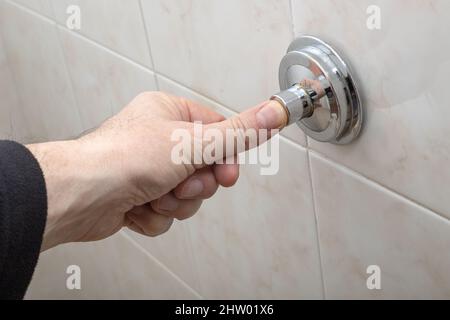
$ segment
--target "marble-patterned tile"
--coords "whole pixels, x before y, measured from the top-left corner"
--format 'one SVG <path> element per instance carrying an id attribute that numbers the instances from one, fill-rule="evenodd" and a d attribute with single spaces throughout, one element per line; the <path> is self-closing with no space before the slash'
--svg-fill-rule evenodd
<path id="1" fill-rule="evenodd" d="M 450 269 L 450 255 L 448 251 L 450 243 L 450 222 L 434 213 L 415 204 L 354 173 L 316 155 L 311 155 L 313 186 L 315 193 L 326 294 L 326 298 L 384 299 L 450 299 L 450 279 L 447 274 Z M 380 266 L 381 272 L 381 290 L 367 290 L 367 268 L 372 265 Z"/>
<path id="2" fill-rule="evenodd" d="M 13 1 L 30 9 L 46 16 L 50 18 L 53 17 L 53 11 L 50 0 L 13 0 Z"/>
<path id="3" fill-rule="evenodd" d="M 107 240 L 95 243 L 71 244 L 58 247 L 42 254 L 32 282 L 26 295 L 26 299 L 124 299 L 196 299 L 200 298 L 193 290 L 180 281 L 158 262 L 138 247 L 125 236 L 121 233 Z M 81 273 L 81 290 L 67 290 L 66 281 L 69 276 L 66 272 L 68 267 L 73 265 L 80 267 Z"/>
<path id="4" fill-rule="evenodd" d="M 1 11 L 0 26 L 9 63 L 16 85 L 22 108 L 13 114 L 13 121 L 14 133 L 17 139 L 24 142 L 31 142 L 47 140 L 72 138 L 81 132 L 81 122 L 72 92 L 69 78 L 65 65 L 64 57 L 59 42 L 56 26 L 50 20 L 44 19 L 23 10 L 7 2 L 3 2 Z"/>
<path id="5" fill-rule="evenodd" d="M 450 218 L 450 199 L 448 195 L 450 176 L 450 170 L 446 169 L 450 160 L 450 128 L 447 121 L 450 117 L 450 109 L 445 95 L 450 69 L 448 31 L 450 27 L 450 2 L 445 0 L 422 1 L 418 0 L 409 1 L 407 7 L 402 2 L 385 0 L 341 1 L 326 0 L 322 1 L 305 0 L 293 2 L 296 35 L 312 34 L 323 38 L 333 44 L 347 56 L 357 76 L 367 114 L 365 128 L 360 140 L 348 146 L 335 146 L 311 141 L 310 147 L 380 183 Z M 370 30 L 365 26 L 369 15 L 365 12 L 370 5 L 377 5 L 381 11 L 381 30 Z"/>
<path id="6" fill-rule="evenodd" d="M 81 28 L 78 32 L 90 38 L 127 57 L 147 66 L 152 66 L 144 23 L 140 7 L 139 0 L 98 0 L 94 1 L 88 0 L 52 0 L 56 18 L 64 27 L 69 16 L 66 12 L 68 7 L 74 5 L 80 7 L 81 19 Z"/>
<path id="7" fill-rule="evenodd" d="M 156 90 L 155 77 L 152 72 L 115 54 L 92 42 L 81 37 L 74 33 L 63 28 L 59 28 L 60 36 L 73 86 L 73 90 L 76 98 L 85 131 L 97 126 L 107 118 L 121 110 L 125 106 L 137 95 L 142 92 Z"/>
<path id="8" fill-rule="evenodd" d="M 19 102 L 17 96 L 13 78 L 9 68 L 9 65 L 6 56 L 6 54 L 1 35 L 0 36 L 0 98 L 1 96 L 0 105 L 0 139 L 11 139 L 13 135 L 11 120 L 11 112 L 19 108 Z"/>
<path id="9" fill-rule="evenodd" d="M 268 0 L 258 1 L 233 1 L 143 0 L 143 9 L 150 36 L 155 70 L 172 79 L 238 112 L 257 104 L 267 99 L 279 90 L 278 79 L 278 65 L 292 39 L 289 0 L 275 1 Z"/>

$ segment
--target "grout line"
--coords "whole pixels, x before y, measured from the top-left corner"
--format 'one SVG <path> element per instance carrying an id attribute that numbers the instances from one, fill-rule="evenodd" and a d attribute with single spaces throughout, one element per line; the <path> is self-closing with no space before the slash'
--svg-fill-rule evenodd
<path id="1" fill-rule="evenodd" d="M 294 11 L 293 9 L 294 7 L 293 0 L 288 0 L 290 15 L 289 14 L 291 29 L 291 35 L 293 41 L 296 38 L 295 27 Z M 305 139 L 305 147 L 308 149 L 310 145 L 310 140 L 308 136 L 304 133 L 303 132 Z"/>
<path id="2" fill-rule="evenodd" d="M 309 149 L 309 152 L 314 156 L 318 158 L 339 170 L 351 177 L 359 180 L 365 184 L 373 187 L 378 189 L 383 192 L 390 194 L 391 196 L 407 203 L 424 211 L 428 214 L 442 220 L 446 223 L 450 223 L 450 218 L 424 205 L 419 203 L 414 200 L 387 187 L 380 183 L 375 181 L 352 169 L 342 164 L 337 162 L 323 154 L 314 150 Z"/>
<path id="3" fill-rule="evenodd" d="M 58 23 L 52 17 L 48 17 L 48 16 L 42 13 L 38 12 L 31 8 L 23 4 L 15 2 L 16 1 L 10 0 L 2 0 L 6 3 L 7 3 L 12 6 L 22 10 L 27 13 L 33 16 L 40 18 L 45 21 L 53 24 Z"/>
<path id="4" fill-rule="evenodd" d="M 152 66 L 152 70 L 156 70 L 154 57 L 153 56 L 152 45 L 151 47 L 149 28 L 146 22 L 146 21 L 143 9 L 142 0 L 138 0 L 139 8 L 143 25 L 145 37 L 146 39 L 147 47 L 150 58 L 151 66 Z M 153 75 L 157 90 L 159 91 L 160 89 L 159 81 L 157 76 L 155 71 Z"/>
<path id="5" fill-rule="evenodd" d="M 289 6 L 290 16 L 290 20 L 292 35 L 291 33 L 293 40 L 295 37 L 295 27 L 294 16 L 293 9 L 294 5 L 293 4 L 293 0 L 289 0 Z"/>
<path id="6" fill-rule="evenodd" d="M 155 73 L 154 70 L 136 61 L 125 56 L 120 54 L 104 45 L 94 40 L 83 34 L 74 31 L 69 29 L 63 25 L 57 24 L 59 28 L 63 31 L 71 34 L 71 35 L 87 42 L 87 43 L 92 45 L 99 49 L 100 49 L 110 54 L 116 58 L 120 59 L 132 65 L 132 66 L 148 72 Z"/>
<path id="7" fill-rule="evenodd" d="M 280 134 L 280 141 L 284 141 L 284 143 L 285 143 L 304 152 L 306 152 L 309 150 L 304 146 L 299 144 L 284 136 L 281 136 Z"/>
<path id="8" fill-rule="evenodd" d="M 224 107 L 233 113 L 237 112 L 233 109 L 223 104 L 210 97 L 184 85 L 168 76 L 158 71 L 149 69 L 149 67 L 144 65 L 109 48 L 103 44 L 99 43 L 83 34 L 77 33 L 73 31 L 53 20 L 37 12 L 11 0 L 4 0 L 4 1 L 37 17 L 39 17 L 51 23 L 55 23 L 62 28 L 79 37 L 86 40 L 100 48 L 102 48 L 108 52 L 121 59 L 145 70 L 153 73 L 157 76 L 160 76 L 167 79 L 192 92 Z M 359 176 L 367 180 L 416 205 L 434 213 L 436 215 L 448 221 L 449 219 L 442 214 L 435 211 L 423 204 L 421 204 L 394 190 L 378 182 L 374 181 L 360 173 L 336 161 L 317 151 L 312 149 L 307 144 L 306 149 L 312 151 L 312 154 L 316 154 L 329 161 L 349 171 L 354 175 Z M 282 135 L 283 140 L 294 144 L 298 147 L 305 149 L 305 146 L 298 144 L 283 136 Z"/>
<path id="9" fill-rule="evenodd" d="M 323 255 L 321 250 L 320 233 L 319 220 L 317 211 L 315 191 L 313 182 L 312 167 L 310 155 L 310 151 L 308 149 L 306 153 L 307 159 L 307 165 L 309 173 L 309 180 L 312 198 L 313 212 L 315 220 L 316 238 L 318 252 L 319 260 L 319 264 L 321 277 L 322 295 L 325 301 L 327 296 L 326 292 L 325 277 L 323 263 Z"/>
<path id="10" fill-rule="evenodd" d="M 55 8 L 55 6 L 53 0 L 47 0 L 47 1 L 49 4 L 51 12 L 51 19 L 55 21 L 55 23 L 57 19 L 56 18 L 56 12 L 57 12 Z M 16 0 L 12 0 L 14 1 Z"/>
<path id="11" fill-rule="evenodd" d="M 67 62 L 66 51 L 64 48 L 63 43 L 61 39 L 61 31 L 57 24 L 55 24 L 55 30 L 59 48 L 60 48 L 63 60 L 63 62 L 66 74 L 68 78 L 70 87 L 70 90 L 72 94 L 73 101 L 77 110 L 77 112 L 79 119 L 81 127 L 81 131 L 82 131 L 86 130 L 87 126 L 82 116 L 80 106 L 79 100 L 76 94 L 75 94 L 73 77 Z M 78 131 L 77 129 L 77 133 L 79 133 Z"/>
<path id="12" fill-rule="evenodd" d="M 138 0 L 139 11 L 141 16 L 141 20 L 143 25 L 145 37 L 146 39 L 147 48 L 149 56 L 152 69 L 155 69 L 155 66 L 150 41 L 148 29 L 145 18 L 143 8 L 142 1 L 140 0 Z"/>
<path id="13" fill-rule="evenodd" d="M 129 241 L 148 257 L 165 271 L 169 273 L 175 280 L 179 281 L 181 285 L 182 285 L 199 299 L 204 301 L 204 298 L 195 290 L 173 272 L 164 264 L 156 258 L 148 251 L 144 248 L 136 241 L 130 236 L 123 231 L 119 232 L 123 237 Z"/>

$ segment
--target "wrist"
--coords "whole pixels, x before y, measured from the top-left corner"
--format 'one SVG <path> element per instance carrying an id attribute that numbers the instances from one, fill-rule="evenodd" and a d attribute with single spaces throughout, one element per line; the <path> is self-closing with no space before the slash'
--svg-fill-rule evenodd
<path id="1" fill-rule="evenodd" d="M 112 163 L 110 155 L 114 152 L 105 143 L 93 143 L 84 139 L 36 144 L 27 146 L 38 161 L 44 174 L 47 192 L 47 201 L 48 205 L 47 220 L 42 247 L 43 251 L 64 243 L 84 241 L 89 225 L 93 223 L 99 211 L 111 211 L 120 210 L 125 202 L 120 198 L 123 194 L 120 189 L 120 183 L 111 180 L 111 171 L 118 172 Z M 115 204 L 112 207 L 105 207 L 105 203 Z"/>
<path id="2" fill-rule="evenodd" d="M 47 198 L 47 219 L 42 247 L 43 251 L 62 243 L 66 242 L 65 236 L 59 230 L 59 225 L 65 213 L 68 213 L 70 206 L 68 196 L 70 196 L 70 189 L 74 188 L 73 183 L 69 182 L 73 172 L 74 163 L 77 157 L 73 152 L 77 147 L 77 141 L 63 141 L 29 145 L 27 147 L 38 161 L 42 170 L 45 179 Z"/>

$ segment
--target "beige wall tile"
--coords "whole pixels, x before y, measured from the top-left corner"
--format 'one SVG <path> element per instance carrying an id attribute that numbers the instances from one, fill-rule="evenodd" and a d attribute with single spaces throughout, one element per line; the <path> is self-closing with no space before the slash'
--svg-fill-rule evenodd
<path id="1" fill-rule="evenodd" d="M 27 294 L 26 299 L 198 299 L 199 296 L 183 283 L 178 280 L 159 263 L 136 246 L 122 234 L 118 234 L 110 239 L 100 242 L 84 244 L 74 244 L 62 246 L 47 252 L 42 255 L 35 275 Z M 78 265 L 81 270 L 81 290 L 67 290 L 66 282 L 69 275 L 65 272 L 70 265 Z"/>
<path id="2" fill-rule="evenodd" d="M 227 1 L 143 0 L 144 14 L 147 22 L 155 67 L 157 71 L 234 110 L 239 111 L 259 103 L 267 99 L 278 90 L 278 65 L 292 37 L 289 7 L 289 0 L 277 1 L 241 1 L 237 0 Z"/>
<path id="3" fill-rule="evenodd" d="M 153 73 L 101 47 L 90 41 L 83 38 L 68 30 L 61 28 L 60 33 L 61 41 L 64 51 L 70 76 L 71 76 L 74 92 L 79 107 L 84 129 L 89 129 L 98 125 L 104 120 L 119 111 L 141 92 L 156 90 L 155 78 Z"/>
<path id="4" fill-rule="evenodd" d="M 332 299 L 381 299 L 450 299 L 450 280 L 448 273 L 450 266 L 450 255 L 448 251 L 450 240 L 450 225 L 449 221 L 400 197 L 365 179 L 351 173 L 320 157 L 313 155 L 312 160 L 312 174 L 315 193 L 326 291 L 326 297 Z M 369 276 L 366 271 L 369 265 L 378 265 L 381 269 L 381 290 L 368 290 L 366 283 Z"/>
<path id="5" fill-rule="evenodd" d="M 363 95 L 364 106 L 367 111 L 366 125 L 361 138 L 355 143 L 346 147 L 319 143 L 310 140 L 312 148 L 382 184 L 450 218 L 450 199 L 448 195 L 450 186 L 450 170 L 447 170 L 450 159 L 450 127 L 448 123 L 450 112 L 445 94 L 450 66 L 448 53 L 450 46 L 448 39 L 450 2 L 445 0 L 423 1 L 409 1 L 407 5 L 401 2 L 388 0 L 340 1 L 325 0 L 321 1 L 294 1 L 295 34 L 311 34 L 322 37 L 334 44 L 346 55 L 356 72 Z M 375 4 L 381 8 L 381 30 L 370 31 L 366 26 L 366 7 Z"/>
<path id="6" fill-rule="evenodd" d="M 68 7 L 72 5 L 80 6 L 81 14 L 81 29 L 79 32 L 117 52 L 138 62 L 147 66 L 151 66 L 151 61 L 144 24 L 140 9 L 139 0 L 52 0 L 56 20 L 65 27 L 68 16 L 66 12 Z"/>
<path id="7" fill-rule="evenodd" d="M 200 213 L 188 224 L 194 249 L 200 285 L 199 292 L 207 298 L 230 299 L 306 299 L 322 297 L 321 275 L 311 191 L 310 187 L 306 152 L 290 143 L 281 140 L 280 149 L 280 172 L 274 176 L 260 176 L 260 167 L 253 165 L 242 166 L 240 182 L 232 189 L 221 190 L 218 195 L 205 203 Z"/>
<path id="8" fill-rule="evenodd" d="M 14 77 L 22 105 L 21 110 L 13 113 L 13 125 L 16 138 L 22 141 L 27 142 L 69 138 L 75 136 L 81 132 L 81 122 L 72 91 L 62 51 L 59 43 L 56 26 L 49 21 L 28 13 L 8 3 L 2 3 L 0 23 L 0 28 L 3 34 L 4 43 L 11 71 Z"/>
<path id="9" fill-rule="evenodd" d="M 53 11 L 50 0 L 13 0 L 13 1 L 30 9 L 35 11 L 48 17 L 53 17 Z"/>

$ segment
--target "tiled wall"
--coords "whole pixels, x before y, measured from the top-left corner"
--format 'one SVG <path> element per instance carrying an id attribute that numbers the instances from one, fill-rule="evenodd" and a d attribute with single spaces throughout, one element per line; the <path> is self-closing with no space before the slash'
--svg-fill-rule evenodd
<path id="1" fill-rule="evenodd" d="M 11 139 L 13 134 L 12 121 L 12 110 L 18 109 L 18 100 L 16 94 L 15 87 L 10 70 L 6 54 L 2 39 L 0 36 L 0 95 L 1 99 L 0 104 L 0 138 L 7 139 Z"/>
<path id="2" fill-rule="evenodd" d="M 443 298 L 450 298 L 450 125 L 450 110 L 446 95 L 450 64 L 448 32 L 450 25 L 450 2 L 446 0 L 409 0 L 407 6 L 401 1 L 377 0 L 251 0 L 247 1 L 147 0 L 1 0 L 0 25 L 3 41 L 0 45 L 0 134 L 24 142 L 70 138 L 96 125 L 117 111 L 139 92 L 158 89 L 195 99 L 227 115 L 241 111 L 264 100 L 277 91 L 277 71 L 279 62 L 291 40 L 297 35 L 312 34 L 330 41 L 347 55 L 357 73 L 367 113 L 366 127 L 361 138 L 350 146 L 334 146 L 307 140 L 298 128 L 289 128 L 281 140 L 281 165 L 279 175 L 264 178 L 254 166 L 243 167 L 241 180 L 235 188 L 222 191 L 205 205 L 193 220 L 176 224 L 168 234 L 156 239 L 147 239 L 127 231 L 101 243 L 63 246 L 43 255 L 28 296 L 32 298 Z M 68 291 L 65 287 L 65 268 L 73 263 L 82 266 L 82 291 Z M 72 4 L 79 5 L 82 13 L 82 28 L 79 32 L 69 31 L 65 25 L 67 7 Z M 366 8 L 374 3 L 382 9 L 382 30 L 368 30 Z M 368 290 L 366 268 L 377 264 L 382 270 L 381 290 Z"/>

